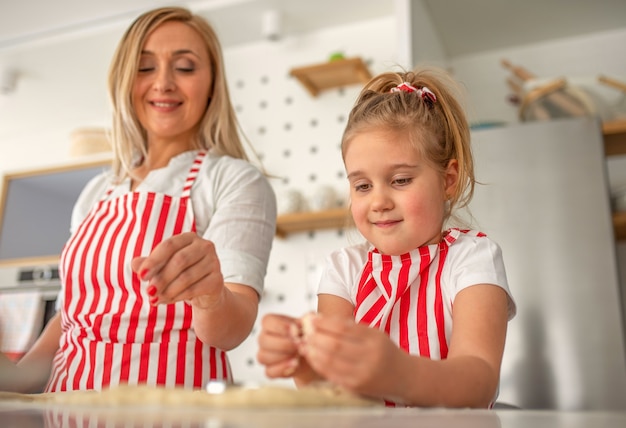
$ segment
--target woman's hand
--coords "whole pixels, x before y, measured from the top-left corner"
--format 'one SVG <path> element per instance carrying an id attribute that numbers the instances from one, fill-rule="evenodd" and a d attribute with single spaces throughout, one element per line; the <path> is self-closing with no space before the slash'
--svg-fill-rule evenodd
<path id="1" fill-rule="evenodd" d="M 154 304 L 181 301 L 188 301 L 202 309 L 207 309 L 222 303 L 225 291 L 224 282 L 220 266 L 213 243 L 200 237 L 194 231 L 173 236 L 159 243 L 147 257 L 138 257 L 132 260 L 132 269 L 138 274 L 140 279 L 149 283 L 147 291 L 151 298 L 150 302 Z"/>
<path id="2" fill-rule="evenodd" d="M 190 232 L 173 236 L 163 241 L 146 257 L 138 257 L 133 260 L 131 266 L 141 279 L 148 282 L 147 292 L 151 297 L 150 304 L 166 304 L 181 301 L 190 302 L 193 310 L 192 319 L 192 326 L 199 339 L 203 342 L 224 350 L 229 350 L 239 345 L 249 334 L 255 321 L 258 307 L 258 294 L 252 287 L 243 284 L 225 283 L 218 258 L 213 243 L 200 237 L 196 233 Z"/>
<path id="3" fill-rule="evenodd" d="M 299 345 L 298 333 L 300 329 L 297 319 L 282 315 L 268 314 L 263 317 L 261 325 L 261 331 L 258 337 L 258 346 L 257 359 L 261 364 L 265 365 L 265 373 L 270 378 L 290 377 L 294 374 L 299 364 L 298 343 Z"/>

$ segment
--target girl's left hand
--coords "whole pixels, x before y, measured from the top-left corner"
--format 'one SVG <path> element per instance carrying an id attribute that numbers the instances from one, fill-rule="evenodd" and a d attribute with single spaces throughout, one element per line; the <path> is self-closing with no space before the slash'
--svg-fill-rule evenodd
<path id="1" fill-rule="evenodd" d="M 219 262 L 213 243 L 200 237 L 194 231 L 173 236 L 159 243 L 147 257 L 138 257 L 132 260 L 131 265 L 133 271 L 137 273 L 140 279 L 148 282 L 147 290 L 152 304 L 188 301 L 201 308 L 208 308 L 220 303 L 224 295 L 224 283 Z"/>
<path id="2" fill-rule="evenodd" d="M 305 344 L 301 347 L 301 351 L 312 368 L 330 382 L 359 394 L 374 396 L 380 396 L 381 391 L 393 391 L 393 368 L 399 366 L 396 363 L 402 352 L 389 338 L 384 332 L 344 318 L 325 316 L 318 314 L 312 320 L 312 330 L 305 338 Z"/>

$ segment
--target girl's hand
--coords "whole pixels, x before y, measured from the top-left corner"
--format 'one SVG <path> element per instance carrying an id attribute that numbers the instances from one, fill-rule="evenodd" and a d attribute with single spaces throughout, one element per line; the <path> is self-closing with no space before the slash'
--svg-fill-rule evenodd
<path id="1" fill-rule="evenodd" d="M 311 319 L 311 328 L 306 336 L 301 350 L 309 365 L 320 375 L 333 384 L 337 385 L 359 394 L 379 397 L 387 391 L 393 391 L 394 367 L 400 366 L 397 363 L 403 352 L 394 344 L 384 332 L 356 323 L 352 320 L 331 316 L 323 316 L 319 314 Z"/>
<path id="2" fill-rule="evenodd" d="M 286 316 L 274 314 L 268 314 L 263 317 L 261 325 L 261 331 L 258 337 L 258 346 L 257 359 L 261 364 L 265 365 L 265 373 L 270 378 L 290 377 L 294 374 L 299 364 L 299 357 L 298 350 L 299 338 L 298 338 L 300 327 L 297 319 Z"/>
<path id="3" fill-rule="evenodd" d="M 194 231 L 173 236 L 159 243 L 147 257 L 138 257 L 132 260 L 131 266 L 142 281 L 148 281 L 147 291 L 152 304 L 188 301 L 202 309 L 210 308 L 222 302 L 224 295 L 225 288 L 220 266 L 213 243 L 200 237 Z"/>

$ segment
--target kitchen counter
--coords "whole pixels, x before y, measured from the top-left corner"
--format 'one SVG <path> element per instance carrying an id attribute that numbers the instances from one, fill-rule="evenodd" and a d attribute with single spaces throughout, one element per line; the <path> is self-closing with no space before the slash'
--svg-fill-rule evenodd
<path id="1" fill-rule="evenodd" d="M 279 428 L 287 427 L 302 428 L 324 427 L 343 428 L 351 427 L 420 428 L 440 427 L 453 428 L 519 428 L 523 427 L 542 428 L 564 427 L 571 428 L 626 428 L 626 412 L 595 411 L 591 412 L 572 412 L 513 410 L 394 409 L 388 408 L 299 408 L 237 409 L 203 409 L 198 407 L 128 406 L 106 407 L 0 402 L 0 426 L 26 428 L 86 427 L 197 428 Z"/>

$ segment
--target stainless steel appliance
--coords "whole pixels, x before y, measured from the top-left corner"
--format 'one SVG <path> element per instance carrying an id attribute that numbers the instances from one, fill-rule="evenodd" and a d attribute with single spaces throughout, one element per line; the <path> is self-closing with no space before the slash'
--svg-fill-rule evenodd
<path id="1" fill-rule="evenodd" d="M 525 408 L 571 410 L 626 409 L 626 372 L 625 339 L 606 167 L 600 123 L 591 118 L 538 122 L 474 131 L 472 135 L 477 162 L 477 178 L 482 184 L 478 186 L 470 208 L 478 227 L 501 245 L 510 285 L 518 306 L 517 316 L 510 322 L 503 365 L 499 400 Z"/>

